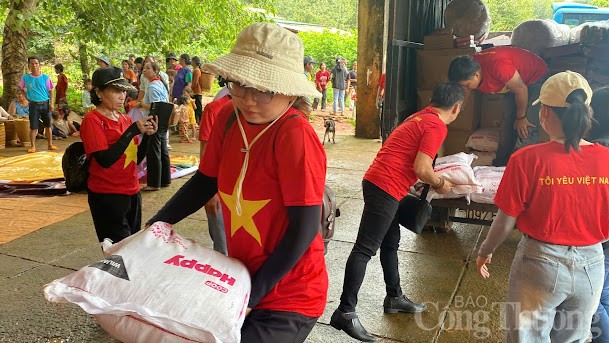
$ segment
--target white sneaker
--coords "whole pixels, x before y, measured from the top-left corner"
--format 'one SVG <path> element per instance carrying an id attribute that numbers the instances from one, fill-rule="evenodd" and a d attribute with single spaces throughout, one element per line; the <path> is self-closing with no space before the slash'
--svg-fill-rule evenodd
<path id="1" fill-rule="evenodd" d="M 172 146 L 169 144 L 167 144 L 167 148 L 168 150 L 172 150 Z"/>

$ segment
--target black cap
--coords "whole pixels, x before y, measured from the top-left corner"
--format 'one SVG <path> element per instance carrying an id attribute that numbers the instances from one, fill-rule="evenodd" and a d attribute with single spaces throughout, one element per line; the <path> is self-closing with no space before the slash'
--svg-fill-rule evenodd
<path id="1" fill-rule="evenodd" d="M 127 91 L 135 89 L 124 77 L 123 74 L 122 69 L 117 67 L 107 67 L 105 68 L 99 68 L 95 70 L 92 76 L 92 85 L 94 88 L 103 89 L 110 87 L 112 87 Z"/>
<path id="2" fill-rule="evenodd" d="M 172 52 L 172 53 L 169 54 L 166 59 L 166 62 L 169 62 L 170 59 L 172 59 L 176 61 L 180 61 L 179 60 L 176 55 L 176 54 Z"/>

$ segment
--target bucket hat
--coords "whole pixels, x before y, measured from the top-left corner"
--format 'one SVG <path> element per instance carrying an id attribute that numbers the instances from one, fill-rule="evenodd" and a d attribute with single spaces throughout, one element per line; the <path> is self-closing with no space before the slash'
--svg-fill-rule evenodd
<path id="1" fill-rule="evenodd" d="M 179 61 L 179 60 L 176 55 L 175 53 L 170 53 L 166 58 L 166 62 L 169 62 L 169 60 L 174 59 L 172 60 L 178 61 Z"/>
<path id="2" fill-rule="evenodd" d="M 539 98 L 532 104 L 535 105 L 541 103 L 547 106 L 564 108 L 568 107 L 567 98 L 572 92 L 578 89 L 582 89 L 586 93 L 587 97 L 585 101 L 585 105 L 590 105 L 593 93 L 592 90 L 587 81 L 581 74 L 571 71 L 564 71 L 556 74 L 547 79 L 542 86 Z"/>
<path id="3" fill-rule="evenodd" d="M 229 53 L 208 64 L 202 65 L 202 71 L 220 76 L 228 80 L 237 82 L 246 87 L 251 87 L 261 91 L 274 92 L 289 96 L 321 97 L 314 84 L 308 81 L 302 70 L 304 55 L 303 43 L 297 35 L 275 24 L 267 23 L 254 23 L 243 30 L 239 35 L 234 46 Z"/>
<path id="4" fill-rule="evenodd" d="M 110 61 L 108 57 L 102 55 L 102 56 L 97 57 L 97 59 L 102 61 L 106 63 L 108 65 L 110 65 Z"/>
<path id="5" fill-rule="evenodd" d="M 137 89 L 133 86 L 124 78 L 123 73 L 121 68 L 115 67 L 106 67 L 104 68 L 99 68 L 95 70 L 92 76 L 92 84 L 94 88 L 100 89 L 104 89 L 108 87 L 112 87 L 127 91 Z"/>

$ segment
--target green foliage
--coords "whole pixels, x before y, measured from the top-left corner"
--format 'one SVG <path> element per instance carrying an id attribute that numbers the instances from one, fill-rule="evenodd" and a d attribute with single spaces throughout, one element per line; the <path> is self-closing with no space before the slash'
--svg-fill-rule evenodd
<path id="1" fill-rule="evenodd" d="M 226 51 L 232 44 L 238 33 L 246 26 L 255 21 L 266 20 L 263 13 L 248 10 L 240 0 L 208 1 L 185 0 L 176 2 L 168 0 L 151 2 L 132 2 L 120 0 L 42 0 L 40 4 L 41 9 L 38 13 L 36 24 L 53 35 L 69 42 L 96 43 L 108 52 L 127 46 L 133 51 L 144 53 L 160 53 L 164 55 L 170 51 L 191 52 L 201 51 L 213 46 L 213 50 Z M 273 14 L 274 10 L 270 0 L 256 0 L 251 4 Z"/>
<path id="2" fill-rule="evenodd" d="M 589 3 L 589 4 L 600 7 L 605 8 L 609 7 L 609 0 L 591 0 Z"/>
<path id="3" fill-rule="evenodd" d="M 289 20 L 326 26 L 348 31 L 357 30 L 358 16 L 358 0 L 311 0 L 307 1 L 297 0 L 283 0 L 279 1 L 275 1 L 278 16 Z"/>
<path id="4" fill-rule="evenodd" d="M 501 0 L 483 0 L 484 3 L 488 5 L 492 17 L 491 31 L 511 31 L 518 25 L 524 21 L 535 18 L 533 11 L 532 2 L 535 0 L 513 0 L 509 1 Z"/>
<path id="5" fill-rule="evenodd" d="M 331 69 L 335 64 L 335 56 L 341 56 L 347 59 L 349 68 L 352 62 L 357 60 L 357 36 L 355 32 L 349 35 L 343 35 L 325 30 L 321 33 L 313 32 L 301 32 L 298 34 L 303 42 L 305 50 L 305 55 L 311 55 L 317 63 L 326 62 L 327 69 Z"/>

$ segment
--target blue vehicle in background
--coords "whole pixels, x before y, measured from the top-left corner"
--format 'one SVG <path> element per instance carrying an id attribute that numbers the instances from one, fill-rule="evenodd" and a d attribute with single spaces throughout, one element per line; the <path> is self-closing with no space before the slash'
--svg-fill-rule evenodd
<path id="1" fill-rule="evenodd" d="M 587 22 L 592 22 L 596 21 L 609 20 L 609 8 L 599 8 L 595 6 L 585 4 L 561 2 L 559 3 L 553 3 L 552 6 L 554 14 L 553 18 L 556 22 L 574 27 Z"/>

